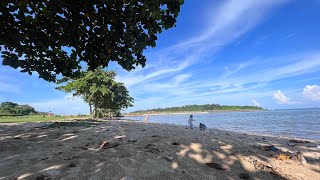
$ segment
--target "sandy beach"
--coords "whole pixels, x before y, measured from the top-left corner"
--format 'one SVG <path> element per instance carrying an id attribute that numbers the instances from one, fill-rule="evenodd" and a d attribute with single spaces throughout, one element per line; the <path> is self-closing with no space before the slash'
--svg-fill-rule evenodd
<path id="1" fill-rule="evenodd" d="M 204 132 L 197 129 L 189 130 L 182 126 L 136 122 L 132 121 L 120 120 L 94 122 L 82 121 L 55 123 L 0 123 L 0 179 L 120 179 L 124 180 L 137 179 L 227 179 L 298 179 L 311 180 L 320 179 L 320 149 L 316 147 L 320 142 L 316 141 L 245 134 L 214 129 L 208 129 Z M 275 155 L 284 154 L 295 154 L 300 151 L 303 155 L 307 163 L 302 163 L 295 159 L 277 159 Z"/>

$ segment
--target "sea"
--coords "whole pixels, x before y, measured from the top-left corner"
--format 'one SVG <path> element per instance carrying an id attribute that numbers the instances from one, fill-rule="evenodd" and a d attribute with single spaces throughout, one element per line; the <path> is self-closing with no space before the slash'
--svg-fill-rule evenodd
<path id="1" fill-rule="evenodd" d="M 209 128 L 213 128 L 232 131 L 247 133 L 285 137 L 301 138 L 305 139 L 320 140 L 320 111 L 319 107 L 314 109 L 301 109 L 279 110 L 254 111 L 250 112 L 227 112 L 205 113 L 193 114 L 194 120 L 195 118 L 194 125 L 196 127 L 201 123 L 205 124 Z M 188 121 L 190 114 L 171 114 L 169 115 L 149 115 L 149 122 L 156 123 L 174 124 L 188 127 Z M 143 121 L 146 116 L 127 116 L 123 118 L 132 120 Z"/>

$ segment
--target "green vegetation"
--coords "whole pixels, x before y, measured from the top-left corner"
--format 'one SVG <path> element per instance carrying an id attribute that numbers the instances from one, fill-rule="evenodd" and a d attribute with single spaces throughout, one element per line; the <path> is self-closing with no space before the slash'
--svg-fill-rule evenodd
<path id="1" fill-rule="evenodd" d="M 10 123 L 27 122 L 47 122 L 60 120 L 64 120 L 80 118 L 89 118 L 89 116 L 80 116 L 82 117 L 76 116 L 3 116 L 5 117 L 0 117 L 0 123 Z"/>
<path id="2" fill-rule="evenodd" d="M 64 91 L 68 93 L 72 92 L 74 96 L 78 96 L 82 97 L 84 101 L 88 103 L 90 108 L 90 113 L 94 118 L 98 117 L 109 116 L 109 117 L 113 114 L 119 114 L 121 109 L 131 106 L 133 102 L 133 98 L 129 96 L 129 93 L 123 83 L 117 82 L 114 80 L 116 75 L 115 71 L 105 71 L 99 67 L 97 70 L 91 71 L 83 72 L 80 78 L 75 79 L 65 78 L 65 80 L 69 81 L 66 85 L 57 87 L 56 89 Z M 60 81 L 63 82 L 64 80 Z"/>
<path id="3" fill-rule="evenodd" d="M 179 107 L 161 108 L 148 110 L 144 110 L 132 112 L 133 113 L 138 113 L 136 114 L 145 113 L 160 113 L 165 112 L 169 113 L 178 112 L 199 112 L 218 111 L 237 111 L 256 110 L 263 110 L 263 108 L 255 106 L 232 106 L 213 104 L 207 104 L 203 105 L 188 105 Z"/>
<path id="4" fill-rule="evenodd" d="M 97 1 L 59 0 L 36 1 L 28 0 L 2 0 L 0 3 L 1 14 L 0 12 L 0 49 L 3 60 L 3 65 L 8 65 L 16 69 L 20 68 L 22 72 L 26 72 L 30 74 L 37 72 L 41 78 L 50 81 L 55 81 L 57 75 L 61 75 L 65 77 L 77 77 L 82 70 L 84 63 L 90 71 L 100 67 L 107 67 L 110 61 L 115 61 L 125 69 L 129 71 L 140 65 L 145 66 L 146 58 L 143 51 L 148 47 L 155 47 L 158 34 L 162 33 L 163 29 L 167 30 L 175 26 L 177 18 L 184 0 L 153 0 L 147 1 L 125 0 L 101 0 Z"/>
<path id="5" fill-rule="evenodd" d="M 32 106 L 28 105 L 20 105 L 16 103 L 10 102 L 4 102 L 0 104 L 0 116 L 8 116 L 13 115 L 15 116 L 20 115 L 34 115 L 39 114 Z"/>

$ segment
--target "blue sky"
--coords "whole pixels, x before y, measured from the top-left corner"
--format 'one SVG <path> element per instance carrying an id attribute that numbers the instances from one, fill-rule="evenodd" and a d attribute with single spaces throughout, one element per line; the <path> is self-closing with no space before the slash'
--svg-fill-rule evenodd
<path id="1" fill-rule="evenodd" d="M 134 106 L 126 111 L 193 104 L 215 103 L 227 105 L 256 105 L 270 109 L 320 107 L 320 101 L 320 25 L 318 18 L 320 14 L 320 1 L 316 0 L 303 1 L 293 0 L 228 0 L 222 1 L 202 0 L 201 2 L 193 0 L 187 0 L 182 7 L 177 23 L 177 27 L 164 32 L 159 35 L 156 48 L 148 48 L 145 53 L 148 57 L 146 68 L 139 67 L 128 73 L 115 63 L 111 63 L 108 69 L 118 71 L 117 80 L 125 83 L 135 100 Z M 67 114 L 88 113 L 89 109 L 81 99 L 53 89 L 56 85 L 40 79 L 36 75 L 30 76 L 9 67 L 0 65 L 0 102 L 7 101 L 30 104 L 40 111 L 51 111 L 58 114 Z"/>

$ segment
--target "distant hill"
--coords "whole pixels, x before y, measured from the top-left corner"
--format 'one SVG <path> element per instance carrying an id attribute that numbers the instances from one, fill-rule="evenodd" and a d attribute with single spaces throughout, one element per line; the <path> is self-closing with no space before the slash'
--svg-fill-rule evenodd
<path id="1" fill-rule="evenodd" d="M 27 105 L 20 105 L 16 103 L 12 102 L 4 102 L 0 104 L 0 116 L 11 116 L 28 115 L 41 115 L 45 113 L 43 112 L 37 112 L 32 106 L 25 104 Z M 45 114 L 47 114 L 46 112 Z"/>
<path id="2" fill-rule="evenodd" d="M 255 106 L 231 106 L 215 104 L 206 104 L 202 105 L 189 105 L 177 107 L 161 108 L 146 110 L 135 111 L 128 114 L 143 114 L 150 113 L 148 114 L 159 113 L 170 113 L 189 112 L 202 112 L 221 111 L 246 111 L 261 110 L 265 110 L 261 107 Z"/>

